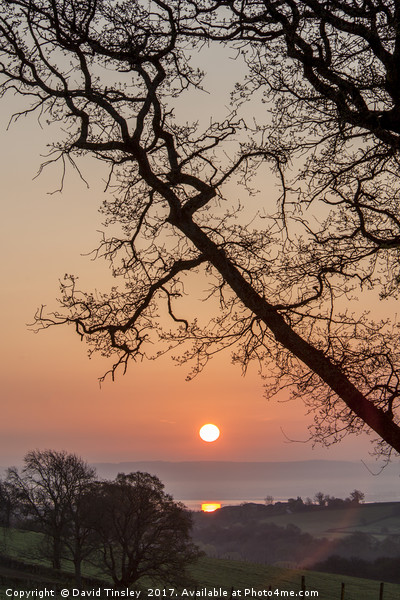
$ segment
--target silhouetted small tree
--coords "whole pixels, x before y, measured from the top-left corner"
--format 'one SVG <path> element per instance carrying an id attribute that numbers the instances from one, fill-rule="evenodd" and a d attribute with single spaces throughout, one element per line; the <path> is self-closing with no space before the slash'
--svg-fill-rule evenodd
<path id="1" fill-rule="evenodd" d="M 355 489 L 350 493 L 349 498 L 350 496 L 350 501 L 354 504 L 359 504 L 363 502 L 365 498 L 365 494 L 362 491 Z"/>
<path id="2" fill-rule="evenodd" d="M 198 559 L 201 554 L 197 547 L 192 543 L 190 535 L 191 525 L 191 516 L 182 504 L 174 501 L 172 497 L 164 492 L 164 486 L 158 478 L 147 473 L 138 472 L 127 474 L 119 474 L 114 482 L 99 482 L 92 490 L 90 501 L 91 510 L 90 525 L 95 533 L 99 550 L 99 567 L 113 579 L 115 587 L 129 587 L 145 577 L 154 582 L 177 586 L 191 581 L 186 572 L 186 567 Z"/>
<path id="3" fill-rule="evenodd" d="M 326 498 L 325 494 L 321 492 L 317 492 L 314 497 L 319 506 L 325 506 L 326 504 Z"/>
<path id="4" fill-rule="evenodd" d="M 40 524 L 42 531 L 51 539 L 53 568 L 59 570 L 61 566 L 62 550 L 66 534 L 71 535 L 71 525 L 79 505 L 80 499 L 94 480 L 95 476 L 95 470 L 79 457 L 64 451 L 44 450 L 35 450 L 27 453 L 24 459 L 24 465 L 20 473 L 16 468 L 8 468 L 7 482 L 12 488 L 21 512 Z M 80 562 L 78 553 L 74 562 L 77 581 L 80 582 Z M 79 541 L 74 539 L 74 544 L 79 546 Z"/>

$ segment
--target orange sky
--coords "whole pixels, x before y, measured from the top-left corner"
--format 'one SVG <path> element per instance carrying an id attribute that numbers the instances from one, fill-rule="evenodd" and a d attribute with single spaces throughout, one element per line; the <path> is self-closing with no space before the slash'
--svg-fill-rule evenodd
<path id="1" fill-rule="evenodd" d="M 194 382 L 184 382 L 188 367 L 177 367 L 167 358 L 154 362 L 131 365 L 126 376 L 119 375 L 116 382 L 107 381 L 100 390 L 97 379 L 110 364 L 99 358 L 88 360 L 86 347 L 70 329 L 55 328 L 35 336 L 27 327 L 37 307 L 44 303 L 55 309 L 59 278 L 68 273 L 80 274 L 83 287 L 103 286 L 108 279 L 106 265 L 80 255 L 96 247 L 101 218 L 96 211 L 103 198 L 103 185 L 94 162 L 87 163 L 85 173 L 91 186 L 89 191 L 72 170 L 68 174 L 64 191 L 53 195 L 47 194 L 58 187 L 60 171 L 52 169 L 33 181 L 46 148 L 46 141 L 58 132 L 52 127 L 41 130 L 34 119 L 21 120 L 4 133 L 10 112 L 6 105 L 0 105 L 2 208 L 1 230 L 2 272 L 1 317 L 2 321 L 1 378 L 0 467 L 18 463 L 29 449 L 48 447 L 76 452 L 89 461 L 170 460 L 297 460 L 310 458 L 347 459 L 368 458 L 369 445 L 363 437 L 353 438 L 328 450 L 302 443 L 290 443 L 288 439 L 305 440 L 308 436 L 306 426 L 311 420 L 300 403 L 267 402 L 263 397 L 262 383 L 254 369 L 243 379 L 239 368 L 231 365 L 229 354 L 220 355 Z M 214 422 L 221 428 L 221 438 L 213 444 L 203 443 L 198 436 L 198 428 L 206 422 Z"/>

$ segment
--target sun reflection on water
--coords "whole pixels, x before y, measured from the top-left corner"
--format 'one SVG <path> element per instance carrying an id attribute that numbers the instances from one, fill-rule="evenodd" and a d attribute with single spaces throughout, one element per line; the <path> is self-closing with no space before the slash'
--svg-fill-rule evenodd
<path id="1" fill-rule="evenodd" d="M 202 503 L 201 506 L 201 510 L 204 512 L 213 512 L 216 510 L 221 508 L 221 504 L 219 503 Z"/>

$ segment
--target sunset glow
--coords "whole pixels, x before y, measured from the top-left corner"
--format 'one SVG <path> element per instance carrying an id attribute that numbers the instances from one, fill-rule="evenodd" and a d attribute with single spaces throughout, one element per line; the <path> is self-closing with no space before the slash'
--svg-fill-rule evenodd
<path id="1" fill-rule="evenodd" d="M 215 425 L 210 423 L 203 426 L 202 426 L 199 432 L 199 434 L 202 440 L 206 442 L 212 442 L 216 441 L 219 437 L 220 436 L 220 432 L 219 428 Z"/>
<path id="2" fill-rule="evenodd" d="M 258 368 L 249 368 L 244 378 L 239 363 L 232 363 L 229 352 L 214 354 L 201 376 L 185 381 L 195 362 L 176 367 L 167 352 L 155 360 L 131 361 L 125 376 L 120 369 L 113 382 L 110 374 L 100 388 L 97 380 L 110 370 L 113 359 L 95 353 L 88 358 L 87 349 L 70 328 L 54 327 L 35 335 L 25 323 L 33 323 L 36 308 L 46 304 L 49 313 L 58 310 L 59 281 L 66 272 L 78 276 L 83 288 L 106 294 L 117 284 L 107 261 L 93 261 L 89 253 L 101 244 L 105 216 L 97 211 L 105 201 L 114 202 L 113 190 L 103 185 L 109 174 L 104 162 L 79 156 L 83 179 L 73 167 L 67 169 L 62 193 L 51 193 L 60 188 L 63 174 L 61 159 L 44 169 L 40 177 L 34 178 L 52 141 L 64 139 L 60 123 L 41 128 L 35 117 L 15 120 L 9 128 L 10 115 L 26 108 L 25 99 L 10 93 L 3 98 L 0 115 L 2 136 L 0 171 L 4 198 L 3 217 L 0 225 L 3 248 L 12 249 L 1 263 L 3 320 L 1 357 L 2 385 L 2 417 L 0 425 L 0 467 L 20 466 L 25 453 L 34 448 L 46 448 L 76 453 L 92 463 L 139 461 L 282 461 L 319 459 L 340 460 L 360 460 L 368 456 L 371 441 L 367 435 L 348 437 L 340 444 L 331 446 L 291 443 L 287 441 L 306 438 L 310 416 L 300 400 L 287 403 L 289 395 L 285 388 L 267 403 Z M 183 125 L 195 116 L 206 128 L 217 106 L 222 119 L 230 100 L 230 92 L 238 79 L 238 62 L 230 59 L 226 50 L 203 47 L 200 61 L 205 72 L 203 84 L 208 93 L 196 91 L 179 105 L 178 121 Z M 216 306 L 207 301 L 210 283 L 207 269 L 185 279 L 186 293 L 173 298 L 173 310 L 179 317 L 199 319 L 198 328 L 206 327 Z M 263 211 L 265 197 L 276 188 L 275 173 L 266 169 L 256 186 L 261 193 L 248 202 L 245 188 L 227 183 L 226 195 L 245 204 L 245 222 L 250 223 L 254 211 Z M 197 436 L 201 425 L 210 421 L 220 426 L 221 434 L 214 442 Z M 154 330 L 170 330 L 172 317 L 163 309 Z M 380 301 L 370 294 L 363 299 L 367 311 L 382 310 Z M 213 488 L 198 493 L 213 496 Z M 260 102 L 260 121 L 266 111 Z M 111 237 L 119 231 L 117 227 L 110 232 Z"/>
<path id="3" fill-rule="evenodd" d="M 213 512 L 216 510 L 221 508 L 221 504 L 219 503 L 202 503 L 201 508 L 202 511 L 205 512 L 210 513 L 208 512 Z"/>

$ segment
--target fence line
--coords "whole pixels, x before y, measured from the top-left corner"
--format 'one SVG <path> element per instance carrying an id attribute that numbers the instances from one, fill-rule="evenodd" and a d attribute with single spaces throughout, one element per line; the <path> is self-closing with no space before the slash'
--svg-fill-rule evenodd
<path id="1" fill-rule="evenodd" d="M 243 600 L 245 600 L 243 596 L 236 593 L 235 592 L 243 591 L 239 588 L 234 588 L 234 586 L 230 587 L 229 597 L 227 594 L 222 596 L 213 596 L 213 600 L 235 600 L 239 597 Z M 303 598 L 317 598 L 321 600 L 323 599 L 319 596 L 306 595 L 305 592 L 307 591 L 306 584 L 306 579 L 305 575 L 301 575 L 300 588 Z M 384 582 L 380 582 L 379 587 L 379 591 L 377 596 L 377 600 L 384 600 Z M 341 582 L 340 595 L 340 600 L 345 600 L 345 595 L 346 587 L 344 582 Z M 272 585 L 268 585 L 268 592 L 272 592 L 267 596 L 275 599 L 274 591 L 276 587 L 273 590 Z M 197 598 L 198 587 L 196 585 L 193 595 L 194 600 Z M 286 598 L 285 594 L 286 590 L 280 590 L 284 593 L 281 594 L 282 598 Z M 249 595 L 248 598 L 250 600 L 255 596 Z M 187 600 L 187 596 L 181 598 L 181 600 Z M 209 588 L 211 586 L 203 586 Z"/>

